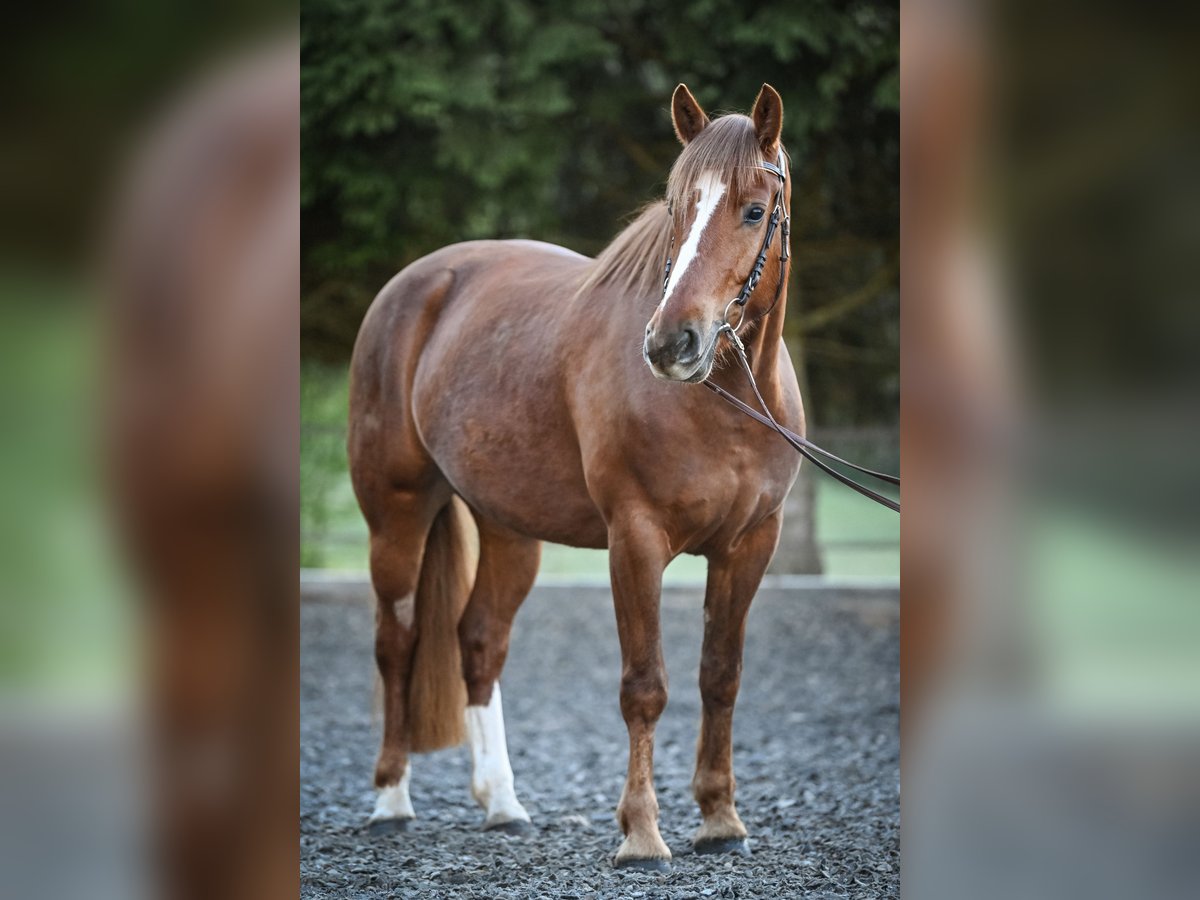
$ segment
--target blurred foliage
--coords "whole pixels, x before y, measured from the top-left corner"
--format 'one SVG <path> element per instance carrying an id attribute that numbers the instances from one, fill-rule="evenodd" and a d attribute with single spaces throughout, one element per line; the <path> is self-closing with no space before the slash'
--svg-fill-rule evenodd
<path id="1" fill-rule="evenodd" d="M 6 264 L 42 268 L 53 274 L 78 272 L 103 236 L 114 199 L 114 184 L 124 175 L 143 128 L 175 100 L 182 87 L 237 53 L 239 48 L 276 32 L 292 17 L 287 0 L 228 0 L 199 4 L 176 0 L 107 0 L 68 7 L 10 4 L 0 34 L 0 107 L 6 112 L 5 127 L 0 134 L 0 258 Z M 86 152 L 80 152 L 81 135 L 86 135 Z"/>
<path id="2" fill-rule="evenodd" d="M 594 254 L 615 234 L 630 212 L 661 190 L 678 149 L 670 124 L 669 99 L 676 82 L 686 82 L 709 112 L 748 109 L 764 80 L 778 87 L 785 101 L 785 140 L 794 165 L 793 232 L 795 255 L 790 330 L 793 347 L 805 346 L 810 404 L 823 422 L 893 422 L 898 412 L 898 8 L 896 2 L 764 2 L 750 7 L 728 0 L 573 0 L 566 4 L 537 0 L 415 0 L 392 5 L 371 0 L 302 0 L 302 321 L 305 353 L 333 360 L 346 358 L 367 304 L 388 278 L 407 263 L 448 243 L 478 238 L 533 237 Z"/>

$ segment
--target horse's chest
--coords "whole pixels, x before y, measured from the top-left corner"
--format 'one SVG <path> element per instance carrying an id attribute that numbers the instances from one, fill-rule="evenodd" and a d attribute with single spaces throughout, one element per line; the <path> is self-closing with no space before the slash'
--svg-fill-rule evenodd
<path id="1" fill-rule="evenodd" d="M 712 458 L 713 469 L 718 473 L 713 493 L 722 498 L 732 518 L 760 519 L 775 510 L 784 500 L 798 470 L 795 458 L 789 455 L 769 451 L 761 445 L 739 444 L 727 448 L 719 455 Z"/>
<path id="2" fill-rule="evenodd" d="M 707 440 L 665 448 L 657 466 L 641 473 L 641 481 L 647 485 L 651 505 L 659 514 L 677 549 L 692 552 L 702 552 L 735 542 L 746 531 L 761 522 L 782 504 L 798 472 L 798 458 L 786 445 L 772 446 L 769 434 L 755 435 L 751 431 L 752 439 L 744 439 L 740 433 L 723 437 L 710 435 Z"/>

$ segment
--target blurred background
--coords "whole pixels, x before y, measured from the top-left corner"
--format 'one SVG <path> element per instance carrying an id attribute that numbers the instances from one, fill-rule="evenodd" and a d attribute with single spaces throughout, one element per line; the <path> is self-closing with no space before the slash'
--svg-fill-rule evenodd
<path id="1" fill-rule="evenodd" d="M 887 472 L 899 469 L 899 12 L 894 2 L 766 2 L 748 8 L 731 0 L 526 2 L 415 2 L 391 5 L 359 0 L 303 0 L 301 25 L 302 57 L 302 566 L 366 570 L 367 536 L 346 474 L 345 439 L 348 359 L 362 316 L 377 291 L 404 265 L 448 243 L 481 238 L 534 237 L 594 256 L 642 204 L 661 194 L 679 147 L 670 122 L 670 95 L 677 83 L 685 81 L 708 112 L 747 111 L 764 80 L 776 86 L 785 101 L 784 141 L 793 161 L 791 293 L 786 328 L 814 440 L 833 451 Z M 807 470 L 790 500 L 786 530 L 773 571 L 891 579 L 899 577 L 899 517 Z M 606 553 L 547 546 L 541 570 L 548 575 L 607 577 Z M 703 578 L 703 560 L 683 556 L 667 577 Z"/>

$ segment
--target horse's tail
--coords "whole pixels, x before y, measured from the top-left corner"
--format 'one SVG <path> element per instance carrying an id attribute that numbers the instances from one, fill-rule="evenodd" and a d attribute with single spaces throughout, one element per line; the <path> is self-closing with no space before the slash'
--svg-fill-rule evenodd
<path id="1" fill-rule="evenodd" d="M 464 739 L 464 715 L 467 699 L 459 646 L 457 627 L 472 589 L 478 562 L 478 542 L 469 510 L 461 500 L 454 496 L 435 518 L 426 543 L 415 599 L 415 644 L 408 686 L 408 706 L 407 710 L 409 746 L 413 752 L 426 752 L 460 744 Z"/>

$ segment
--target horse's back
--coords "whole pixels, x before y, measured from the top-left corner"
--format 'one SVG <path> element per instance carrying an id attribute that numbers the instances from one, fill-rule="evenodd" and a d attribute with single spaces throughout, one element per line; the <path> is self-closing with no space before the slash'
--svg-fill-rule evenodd
<path id="1" fill-rule="evenodd" d="M 364 318 L 356 340 L 351 363 L 352 386 L 351 407 L 396 401 L 395 389 L 406 393 L 411 384 L 416 359 L 442 321 L 443 313 L 455 295 L 470 294 L 471 285 L 490 275 L 510 275 L 539 269 L 547 273 L 539 278 L 544 282 L 552 274 L 570 275 L 589 262 L 588 258 L 566 248 L 539 241 L 518 239 L 462 242 L 444 247 L 411 263 L 393 277 L 376 295 Z"/>
<path id="2" fill-rule="evenodd" d="M 526 264 L 570 271 L 587 265 L 590 259 L 561 246 L 535 240 L 512 239 L 508 240 L 479 240 L 448 245 L 414 261 L 390 279 L 375 297 L 360 327 L 354 354 L 358 357 L 361 348 L 372 348 L 380 342 L 393 342 L 397 329 L 411 324 L 413 316 L 420 316 L 432 302 L 441 301 L 453 281 L 461 284 L 494 267 L 513 268 Z"/>

